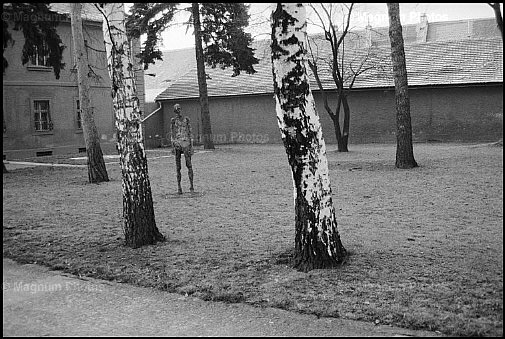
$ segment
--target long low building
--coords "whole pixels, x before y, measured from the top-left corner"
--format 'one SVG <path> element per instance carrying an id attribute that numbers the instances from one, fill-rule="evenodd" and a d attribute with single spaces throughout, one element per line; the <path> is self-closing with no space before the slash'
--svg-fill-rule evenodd
<path id="1" fill-rule="evenodd" d="M 501 138 L 503 133 L 503 40 L 493 18 L 430 23 L 424 17 L 418 25 L 407 25 L 403 27 L 413 130 L 413 138 L 415 142 L 438 141 L 492 141 Z M 261 61 L 255 67 L 257 73 L 250 75 L 244 74 L 231 78 L 232 70 L 207 67 L 209 104 L 214 143 L 274 143 L 281 142 L 276 116 L 270 55 L 270 40 L 255 42 L 256 57 Z M 358 77 L 349 96 L 349 103 L 351 111 L 350 126 L 350 143 L 395 142 L 396 121 L 395 98 L 387 27 L 369 28 L 352 36 L 359 37 L 346 43 L 346 56 L 352 61 L 364 57 L 365 53 L 372 53 L 376 67 Z M 158 64 L 150 71 L 157 74 L 156 80 L 146 78 L 146 93 L 150 93 L 164 83 L 165 89 L 155 97 L 157 105 L 151 104 L 146 111 L 153 110 L 159 105 L 161 109 L 144 121 L 146 144 L 153 147 L 168 143 L 169 125 L 175 103 L 181 103 L 184 114 L 190 117 L 197 142 L 201 137 L 199 95 L 194 50 L 165 51 L 163 63 Z M 333 124 L 324 107 L 321 94 L 314 80 L 310 82 L 322 124 L 325 140 L 330 143 L 336 142 Z M 335 87 L 329 73 L 324 71 L 321 75 L 324 89 L 328 94 L 332 108 L 336 103 Z M 171 79 L 163 65 L 171 63 L 174 55 L 178 58 L 177 70 L 186 69 L 185 73 Z M 322 43 L 319 50 L 323 59 L 328 50 Z"/>

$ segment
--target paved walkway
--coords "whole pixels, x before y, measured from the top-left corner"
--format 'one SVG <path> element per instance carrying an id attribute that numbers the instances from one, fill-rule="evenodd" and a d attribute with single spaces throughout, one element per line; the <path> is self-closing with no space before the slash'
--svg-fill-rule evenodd
<path id="1" fill-rule="evenodd" d="M 23 168 L 40 166 L 53 167 L 87 167 L 87 165 L 66 164 L 48 163 L 29 162 L 21 161 L 11 161 L 5 162 L 4 160 L 4 162 L 8 171 L 21 168 Z"/>
<path id="2" fill-rule="evenodd" d="M 258 308 L 243 304 L 227 304 L 219 302 L 211 302 L 148 288 L 142 288 L 129 285 L 87 278 L 83 279 L 33 264 L 21 265 L 4 258 L 3 263 L 3 336 L 438 336 L 435 332 L 413 331 L 387 326 L 376 326 L 370 323 L 329 318 L 321 318 L 270 308 Z"/>
<path id="3" fill-rule="evenodd" d="M 78 165 L 79 164 L 51 163 L 32 162 L 22 161 L 3 161 L 9 171 L 22 168 L 34 167 L 38 166 L 55 167 L 69 167 L 86 168 L 87 166 L 86 164 Z M 119 155 L 104 155 L 104 159 L 115 159 L 117 160 L 113 162 L 109 162 L 105 163 L 107 165 L 118 164 Z M 166 155 L 158 156 L 148 158 L 148 160 L 152 160 L 166 158 L 175 157 L 171 154 Z M 195 155 L 200 154 L 212 152 L 208 150 L 195 150 Z M 83 160 L 87 157 L 78 157 L 76 158 L 69 158 L 72 160 Z"/>

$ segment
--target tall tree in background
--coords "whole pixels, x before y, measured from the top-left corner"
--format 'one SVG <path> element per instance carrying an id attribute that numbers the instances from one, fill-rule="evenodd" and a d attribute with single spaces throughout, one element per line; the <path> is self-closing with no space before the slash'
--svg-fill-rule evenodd
<path id="1" fill-rule="evenodd" d="M 199 96 L 201 112 L 202 132 L 202 141 L 205 149 L 214 149 L 215 147 L 213 141 L 209 106 L 208 99 L 208 91 L 206 78 L 205 63 L 202 42 L 202 37 L 200 17 L 200 9 L 198 3 L 192 3 L 192 15 L 194 32 L 195 42 L 195 49 L 197 68 L 197 75 L 199 90 Z"/>
<path id="2" fill-rule="evenodd" d="M 353 11 L 354 3 L 349 4 L 321 3 L 310 5 L 318 20 L 317 25 L 324 30 L 324 40 L 320 41 L 313 39 L 308 40 L 308 62 L 320 91 L 323 99 L 325 109 L 332 120 L 339 152 L 348 152 L 350 124 L 350 108 L 348 99 L 357 77 L 366 72 L 379 67 L 379 61 L 371 45 L 362 53 L 349 53 L 345 48 Z M 322 85 L 321 74 L 329 72 L 336 88 L 337 100 L 335 111 L 330 107 L 327 93 Z M 330 54 L 326 55 L 322 52 L 328 49 L 321 44 L 325 42 L 330 46 Z M 343 126 L 340 125 L 340 113 L 343 107 Z M 328 65 L 328 70 L 319 67 L 322 62 Z M 341 19 L 342 25 L 337 24 Z"/>
<path id="3" fill-rule="evenodd" d="M 291 168 L 294 185 L 295 215 L 295 254 L 293 260 L 294 267 L 305 272 L 312 269 L 334 267 L 343 262 L 346 256 L 346 251 L 340 240 L 332 199 L 326 150 L 318 115 L 310 88 L 307 73 L 308 64 L 305 56 L 306 32 L 306 19 L 305 9 L 302 4 L 286 3 L 279 3 L 272 15 L 272 28 L 271 39 L 274 92 L 278 124 Z"/>
<path id="4" fill-rule="evenodd" d="M 90 90 L 90 80 L 88 75 L 90 71 L 87 53 L 84 43 L 82 20 L 82 3 L 70 3 L 71 9 L 71 21 L 72 37 L 74 49 L 74 54 L 77 70 L 79 97 L 84 138 L 85 142 L 87 155 L 88 177 L 90 183 L 99 183 L 109 180 L 100 144 L 99 135 L 95 124 L 93 108 L 91 106 L 89 94 Z"/>
<path id="5" fill-rule="evenodd" d="M 389 19 L 389 34 L 391 46 L 391 55 L 393 70 L 395 87 L 396 107 L 396 119 L 397 129 L 396 136 L 397 140 L 396 159 L 395 167 L 404 169 L 413 168 L 418 166 L 414 158 L 413 150 L 411 121 L 410 110 L 410 102 L 408 90 L 408 85 L 403 36 L 399 10 L 399 3 L 387 3 Z"/>
<path id="6" fill-rule="evenodd" d="M 488 3 L 489 6 L 491 6 L 494 12 L 497 24 L 498 27 L 501 33 L 503 40 L 503 20 L 500 5 L 500 3 Z"/>
<path id="7" fill-rule="evenodd" d="M 242 70 L 250 74 L 255 72 L 253 65 L 259 62 L 254 56 L 250 45 L 252 41 L 250 34 L 244 32 L 244 28 L 248 25 L 248 7 L 242 3 L 193 3 L 187 10 L 192 13 L 190 22 L 193 26 L 195 33 L 197 67 L 200 95 L 202 128 L 204 149 L 214 149 L 208 99 L 205 65 L 202 59 L 212 67 L 233 67 L 233 76 L 239 75 Z M 172 3 L 135 3 L 131 8 L 131 14 L 127 20 L 128 35 L 138 38 L 143 34 L 147 34 L 143 52 L 139 56 L 147 70 L 149 63 L 154 63 L 156 59 L 161 59 L 162 54 L 157 47 L 160 33 L 170 26 L 178 4 Z"/>
<path id="8" fill-rule="evenodd" d="M 118 149 L 120 154 L 120 164 L 122 176 L 123 206 L 123 226 L 126 245 L 135 248 L 167 239 L 160 232 L 156 226 L 151 189 L 148 173 L 147 159 L 143 143 L 139 102 L 136 89 L 133 58 L 131 47 L 126 35 L 124 7 L 123 3 L 107 3 L 98 8 L 104 15 L 103 28 L 108 67 L 111 80 L 113 103 L 116 119 Z"/>

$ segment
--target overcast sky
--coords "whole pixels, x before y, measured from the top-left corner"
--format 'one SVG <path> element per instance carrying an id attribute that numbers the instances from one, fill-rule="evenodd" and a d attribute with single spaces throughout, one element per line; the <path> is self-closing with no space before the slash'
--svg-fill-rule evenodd
<path id="1" fill-rule="evenodd" d="M 494 13 L 491 7 L 485 3 L 400 3 L 400 14 L 402 24 L 414 24 L 418 22 L 421 14 L 426 13 L 429 22 L 460 20 L 476 18 L 494 18 Z M 358 28 L 362 28 L 369 23 L 373 27 L 388 27 L 387 7 L 385 3 L 357 3 L 354 8 L 351 20 L 351 27 Z M 194 38 L 191 27 L 186 34 L 186 25 L 181 23 L 189 19 L 189 13 L 184 12 L 175 18 L 180 24 L 170 28 L 162 34 L 163 40 L 162 50 L 169 50 L 194 47 Z M 251 26 L 248 30 L 252 35 L 258 38 L 268 38 L 269 26 L 268 21 L 273 4 L 263 3 L 252 3 L 249 12 L 251 16 L 250 22 Z M 308 28 L 309 33 L 317 32 L 317 28 L 309 25 Z"/>

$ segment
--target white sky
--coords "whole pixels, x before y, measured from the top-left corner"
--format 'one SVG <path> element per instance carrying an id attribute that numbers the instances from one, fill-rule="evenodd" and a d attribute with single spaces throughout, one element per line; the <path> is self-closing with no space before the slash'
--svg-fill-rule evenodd
<path id="1" fill-rule="evenodd" d="M 494 18 L 494 13 L 491 7 L 485 3 L 400 3 L 400 14 L 402 24 L 414 24 L 419 22 L 419 18 L 422 13 L 426 13 L 429 22 L 458 20 L 478 18 Z M 351 23 L 351 28 L 364 28 L 369 22 L 372 27 L 387 27 L 388 23 L 387 7 L 385 3 L 357 3 L 354 8 Z M 172 50 L 193 47 L 194 43 L 193 29 L 190 27 L 186 33 L 187 26 L 183 22 L 188 20 L 189 16 L 188 12 L 183 11 L 174 18 L 177 24 L 165 31 L 162 35 L 162 43 L 161 50 Z M 246 31 L 250 32 L 254 37 L 261 38 L 268 38 L 270 29 L 269 22 L 269 17 L 274 4 L 264 3 L 250 3 L 250 26 Z M 308 29 L 309 33 L 317 32 L 317 28 L 309 24 Z M 125 4 L 127 9 L 129 4 Z M 181 4 L 187 6 L 190 4 Z M 308 14 L 309 16 L 309 10 L 307 6 Z"/>

